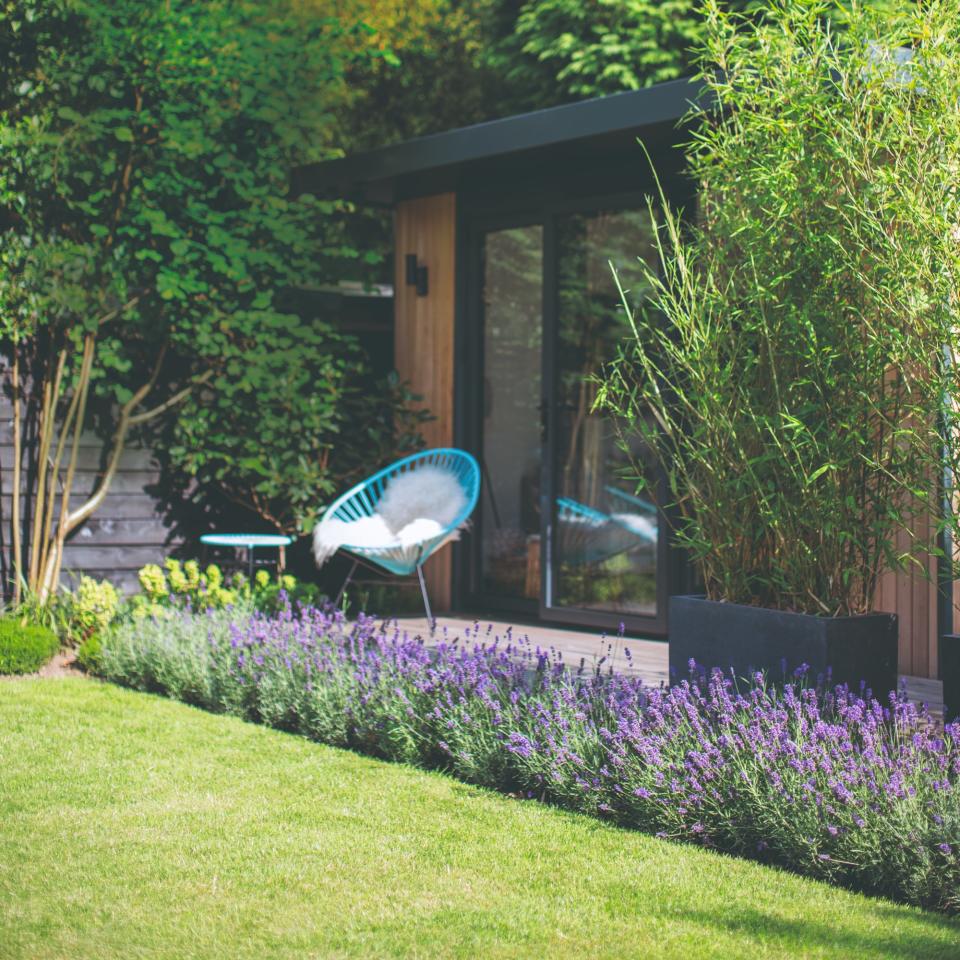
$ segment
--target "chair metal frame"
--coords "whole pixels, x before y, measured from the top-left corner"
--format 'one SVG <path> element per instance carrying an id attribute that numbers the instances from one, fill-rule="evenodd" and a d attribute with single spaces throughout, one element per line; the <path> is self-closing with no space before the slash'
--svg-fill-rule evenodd
<path id="1" fill-rule="evenodd" d="M 411 544 L 374 546 L 343 544 L 340 548 L 354 557 L 354 561 L 337 597 L 338 607 L 359 563 L 366 561 L 397 575 L 407 575 L 416 571 L 428 620 L 434 620 L 422 568 L 423 563 L 437 550 L 444 545 L 469 518 L 476 506 L 480 490 L 480 468 L 475 458 L 468 452 L 455 448 L 444 447 L 421 451 L 398 460 L 350 489 L 334 501 L 324 514 L 323 520 L 332 518 L 347 524 L 373 515 L 389 481 L 396 477 L 427 466 L 439 467 L 452 473 L 464 490 L 466 505 L 442 532 L 428 539 Z"/>

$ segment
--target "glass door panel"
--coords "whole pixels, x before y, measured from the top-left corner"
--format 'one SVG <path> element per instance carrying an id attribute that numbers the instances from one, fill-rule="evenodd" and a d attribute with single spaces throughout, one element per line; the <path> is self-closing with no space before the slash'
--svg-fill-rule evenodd
<path id="1" fill-rule="evenodd" d="M 650 482 L 656 477 L 652 460 L 638 444 L 626 455 L 618 445 L 616 426 L 609 416 L 591 411 L 598 390 L 594 379 L 612 359 L 630 328 L 610 267 L 612 261 L 633 304 L 641 303 L 645 293 L 637 259 L 653 256 L 652 233 L 649 214 L 640 210 L 608 213 L 565 215 L 556 219 L 557 306 L 555 336 L 552 554 L 546 607 L 644 617 L 657 615 L 659 538 L 658 514 L 649 491 L 638 493 L 631 462 L 640 464 Z"/>
<path id="2" fill-rule="evenodd" d="M 487 596 L 536 604 L 540 595 L 540 561 L 541 399 L 543 228 L 539 224 L 487 232 L 482 238 L 482 342 L 484 374 L 482 384 L 482 438 L 481 455 L 483 475 L 480 517 L 480 591 Z"/>

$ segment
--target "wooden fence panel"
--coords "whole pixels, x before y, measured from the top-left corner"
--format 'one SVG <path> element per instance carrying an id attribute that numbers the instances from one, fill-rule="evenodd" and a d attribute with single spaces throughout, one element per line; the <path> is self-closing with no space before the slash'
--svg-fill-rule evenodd
<path id="1" fill-rule="evenodd" d="M 102 579 L 110 579 L 127 593 L 136 588 L 136 570 L 145 564 L 161 562 L 175 545 L 168 526 L 160 514 L 158 502 L 147 490 L 159 481 L 159 469 L 149 449 L 132 445 L 122 453 L 120 465 L 102 507 L 72 535 L 66 546 L 61 581 L 68 586 L 82 573 Z M 0 398 L 0 478 L 3 484 L 0 496 L 0 520 L 7 538 L 12 499 L 10 486 L 13 462 L 12 406 L 8 397 Z M 94 434 L 86 433 L 82 439 L 71 502 L 76 507 L 95 487 L 100 467 L 102 443 Z"/>

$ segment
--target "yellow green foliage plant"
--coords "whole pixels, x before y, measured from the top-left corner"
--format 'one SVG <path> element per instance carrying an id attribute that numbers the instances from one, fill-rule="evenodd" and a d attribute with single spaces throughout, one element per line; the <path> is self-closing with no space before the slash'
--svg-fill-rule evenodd
<path id="1" fill-rule="evenodd" d="M 313 585 L 299 583 L 295 577 L 286 574 L 273 578 L 265 569 L 257 571 L 252 581 L 239 571 L 227 575 L 214 563 L 202 570 L 196 560 L 181 561 L 168 557 L 163 566 L 152 564 L 142 567 L 137 576 L 143 591 L 130 599 L 130 610 L 134 618 L 160 615 L 167 610 L 188 607 L 194 610 L 219 610 L 231 607 L 252 607 L 263 610 L 274 610 L 283 605 L 286 599 L 307 603 L 317 602 L 320 598 L 319 593 Z"/>
<path id="2" fill-rule="evenodd" d="M 118 613 L 120 605 L 120 597 L 114 585 L 106 580 L 101 581 L 82 575 L 75 591 L 64 596 L 62 600 L 64 633 L 68 642 L 81 645 L 92 636 L 100 634 L 108 628 Z"/>

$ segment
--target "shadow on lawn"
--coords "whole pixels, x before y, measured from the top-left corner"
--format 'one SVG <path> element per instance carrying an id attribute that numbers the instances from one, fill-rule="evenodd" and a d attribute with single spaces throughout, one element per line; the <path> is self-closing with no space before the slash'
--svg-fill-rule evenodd
<path id="1" fill-rule="evenodd" d="M 855 933 L 803 919 L 789 919 L 760 909 L 741 908 L 726 910 L 720 914 L 704 911 L 684 911 L 683 916 L 696 921 L 704 926 L 769 939 L 776 936 L 784 948 L 791 951 L 822 947 L 845 948 L 847 956 L 868 958 L 875 955 L 916 960 L 931 958 L 953 960 L 960 955 L 960 923 L 944 916 L 917 910 L 908 922 L 924 930 L 906 938 L 903 934 L 879 932 L 873 940 L 866 942 Z M 870 896 L 874 910 L 883 922 L 883 930 L 893 930 L 896 923 L 906 920 L 898 909 Z M 953 941 L 944 942 L 935 931 L 952 933 Z"/>
<path id="2" fill-rule="evenodd" d="M 785 948 L 846 947 L 850 957 L 897 957 L 906 960 L 924 960 L 929 957 L 938 960 L 957 960 L 960 956 L 960 918 L 932 911 L 874 893 L 860 891 L 848 886 L 840 886 L 839 890 L 864 897 L 883 922 L 883 927 L 905 921 L 929 931 L 929 935 L 918 933 L 906 941 L 903 936 L 878 934 L 873 941 L 866 943 L 855 933 L 807 920 L 789 919 L 759 908 L 726 908 L 722 914 L 697 910 L 682 911 L 681 916 L 703 926 L 762 937 L 778 936 Z M 449 789 L 458 797 L 475 796 L 477 792 L 505 798 L 510 801 L 546 806 L 556 815 L 580 828 L 605 834 L 622 831 L 687 850 L 695 850 L 734 863 L 749 863 L 821 886 L 829 893 L 834 887 L 828 882 L 785 865 L 733 854 L 677 839 L 662 840 L 645 831 L 603 820 L 519 793 L 507 793 L 454 779 Z M 936 936 L 936 931 L 946 931 L 953 935 L 952 943 Z M 432 771 L 441 777 L 453 779 L 445 770 Z M 908 919 L 901 913 L 905 908 L 915 913 Z M 410 766 L 411 771 L 424 769 Z"/>

